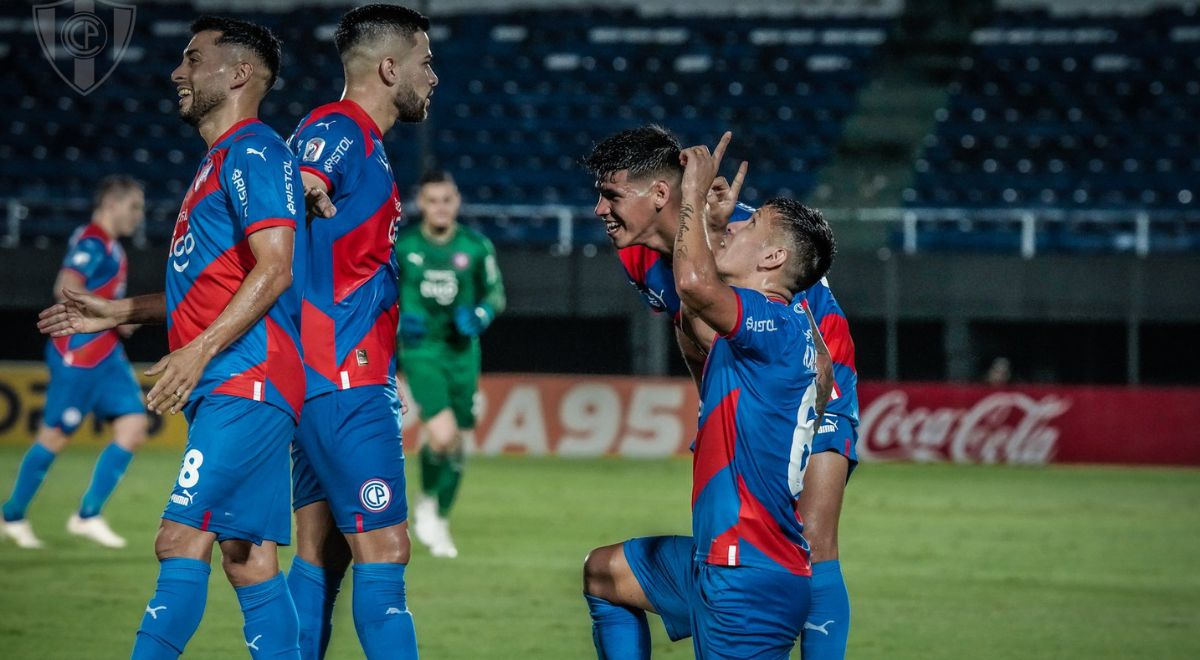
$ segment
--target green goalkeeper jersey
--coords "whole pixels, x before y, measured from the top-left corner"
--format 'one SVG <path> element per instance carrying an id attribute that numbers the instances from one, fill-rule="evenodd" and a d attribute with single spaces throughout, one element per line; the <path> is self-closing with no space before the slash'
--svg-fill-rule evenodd
<path id="1" fill-rule="evenodd" d="M 506 301 L 502 280 L 496 260 L 494 246 L 486 236 L 468 227 L 458 225 L 453 236 L 446 243 L 437 243 L 426 237 L 417 225 L 406 229 L 397 236 L 395 248 L 400 268 L 399 282 L 401 321 L 408 315 L 422 316 L 426 334 L 415 346 L 401 341 L 401 348 L 465 348 L 478 341 L 477 337 L 465 337 L 456 327 L 456 314 L 464 314 L 459 309 L 464 308 L 482 320 L 484 328 L 504 309 Z"/>

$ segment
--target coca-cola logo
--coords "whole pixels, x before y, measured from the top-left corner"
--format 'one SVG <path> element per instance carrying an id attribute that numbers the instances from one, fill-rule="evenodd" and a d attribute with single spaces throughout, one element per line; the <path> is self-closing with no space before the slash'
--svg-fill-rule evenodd
<path id="1" fill-rule="evenodd" d="M 998 392 L 983 397 L 966 408 L 909 406 L 909 393 L 894 389 L 875 399 L 863 411 L 861 417 L 859 454 L 863 460 L 911 460 L 929 462 L 1044 464 L 1051 460 L 1056 450 L 1060 431 L 1050 423 L 1071 408 L 1071 400 L 1052 395 L 1036 398 L 1020 392 Z"/>

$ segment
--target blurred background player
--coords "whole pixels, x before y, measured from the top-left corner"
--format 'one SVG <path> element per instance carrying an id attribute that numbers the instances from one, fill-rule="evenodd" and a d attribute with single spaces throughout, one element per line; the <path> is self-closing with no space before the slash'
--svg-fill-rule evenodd
<path id="1" fill-rule="evenodd" d="M 424 122 L 438 80 L 432 69 L 428 19 L 415 11 L 395 5 L 368 5 L 346 12 L 334 36 L 346 77 L 342 100 L 318 107 L 302 120 L 291 139 L 306 189 L 327 193 L 333 206 L 330 217 L 314 217 L 310 224 L 309 282 L 304 292 L 303 338 L 308 387 L 293 452 L 294 507 L 296 511 L 298 547 L 288 578 L 301 620 L 301 657 L 322 658 L 330 640 L 332 608 L 351 556 L 354 561 L 353 615 L 360 643 L 368 658 L 416 658 L 418 642 L 405 594 L 405 568 L 411 552 L 401 430 L 401 407 L 396 386 L 394 353 L 398 311 L 398 267 L 393 249 L 402 204 L 382 139 L 398 123 Z"/>
<path id="2" fill-rule="evenodd" d="M 654 124 L 616 133 L 597 144 L 584 162 L 595 176 L 599 197 L 595 210 L 619 255 L 629 280 L 653 310 L 670 314 L 676 323 L 676 337 L 687 366 L 698 383 L 708 352 L 680 331 L 680 304 L 675 287 L 670 252 L 678 226 L 683 168 L 679 161 L 680 143 L 670 132 Z M 798 507 L 811 548 L 813 565 L 812 602 L 802 642 L 806 659 L 844 658 L 849 629 L 850 604 L 838 556 L 837 532 L 845 486 L 857 460 L 858 397 L 853 343 L 844 314 L 823 277 L 800 296 L 815 318 L 833 360 L 834 378 L 832 396 L 822 425 L 813 441 L 813 456 Z M 742 168 L 732 185 L 718 177 L 708 195 L 708 230 L 717 237 L 733 222 L 746 221 L 754 210 L 736 201 L 746 171 Z M 596 577 L 608 574 L 601 554 L 584 571 Z"/>
<path id="3" fill-rule="evenodd" d="M 281 56 L 280 41 L 267 29 L 245 21 L 203 16 L 191 25 L 192 36 L 170 78 L 177 88 L 180 118 L 195 127 L 209 148 L 186 192 L 176 222 L 166 272 L 166 291 L 113 303 L 97 296 L 67 292 L 67 301 L 42 312 L 41 330 L 56 337 L 105 329 L 132 322 L 166 322 L 170 353 L 146 372 L 160 377 L 147 396 L 150 410 L 186 414 L 189 439 L 154 545 L 160 566 L 156 590 L 146 606 L 132 655 L 135 660 L 179 657 L 201 622 L 206 603 L 213 543 L 220 543 L 224 572 L 236 592 L 243 613 L 245 642 L 253 658 L 299 658 L 296 608 L 278 565 L 277 546 L 290 544 L 288 448 L 304 398 L 304 369 L 300 354 L 300 295 L 305 273 L 304 261 L 306 232 L 295 232 L 304 205 L 298 163 L 282 139 L 257 118 L 259 104 L 278 78 Z"/>
<path id="4" fill-rule="evenodd" d="M 47 344 L 45 353 L 50 375 L 44 415 L 34 443 L 22 461 L 14 489 L 3 508 L 3 533 L 21 548 L 38 548 L 42 545 L 25 516 L 28 507 L 53 462 L 87 414 L 94 413 L 99 420 L 112 421 L 113 441 L 101 452 L 78 511 L 68 519 L 67 531 L 107 547 L 124 548 L 126 541 L 110 529 L 100 512 L 130 463 L 134 452 L 145 442 L 148 423 L 141 391 L 118 336 L 129 336 L 134 326 L 122 326 L 101 332 L 53 338 Z M 145 201 L 141 183 L 126 175 L 111 175 L 101 180 L 95 194 L 92 220 L 74 232 L 53 289 L 55 300 L 63 301 L 63 289 L 88 292 L 109 299 L 124 298 L 127 278 L 127 261 L 119 239 L 131 236 L 143 222 Z"/>
<path id="5" fill-rule="evenodd" d="M 421 224 L 405 230 L 397 239 L 396 250 L 400 263 L 401 310 L 400 339 L 402 368 L 423 422 L 420 448 L 422 497 L 415 508 L 415 535 L 435 556 L 453 558 L 458 554 L 449 529 L 448 518 L 461 483 L 464 467 L 464 436 L 475 427 L 474 399 L 477 392 L 481 361 L 479 337 L 505 308 L 506 298 L 492 243 L 486 236 L 457 222 L 461 198 L 452 176 L 439 170 L 422 176 L 417 202 L 422 214 Z"/>

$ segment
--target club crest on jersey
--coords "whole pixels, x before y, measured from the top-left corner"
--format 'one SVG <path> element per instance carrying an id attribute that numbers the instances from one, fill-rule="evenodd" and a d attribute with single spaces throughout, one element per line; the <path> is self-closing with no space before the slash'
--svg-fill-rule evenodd
<path id="1" fill-rule="evenodd" d="M 386 510 L 390 504 L 391 496 L 391 492 L 390 488 L 386 482 L 376 478 L 368 480 L 361 485 L 359 494 L 360 502 L 364 508 L 371 512 L 377 513 Z"/>
<path id="2" fill-rule="evenodd" d="M 198 191 L 199 187 L 206 181 L 213 168 L 214 164 L 211 160 L 208 160 L 202 168 L 193 185 L 193 192 Z"/>
<path id="3" fill-rule="evenodd" d="M 466 269 L 470 264 L 470 258 L 465 252 L 456 252 L 452 258 L 452 262 L 455 267 L 460 270 Z"/>
<path id="4" fill-rule="evenodd" d="M 306 144 L 302 160 L 305 162 L 315 162 L 319 160 L 323 152 L 325 145 L 325 140 L 321 138 L 311 138 Z"/>

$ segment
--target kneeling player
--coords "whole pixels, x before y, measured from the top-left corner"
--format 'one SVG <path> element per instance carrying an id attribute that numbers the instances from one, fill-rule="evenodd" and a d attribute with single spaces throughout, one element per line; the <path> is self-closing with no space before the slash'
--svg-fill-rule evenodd
<path id="1" fill-rule="evenodd" d="M 749 221 L 733 226 L 719 244 L 715 259 L 705 230 L 706 196 L 730 136 L 726 134 L 712 156 L 704 146 L 684 150 L 683 200 L 673 254 L 674 280 L 684 307 L 683 327 L 693 340 L 711 349 L 701 384 L 702 407 L 693 460 L 693 537 L 647 537 L 595 550 L 587 565 L 605 565 L 605 573 L 587 579 L 587 597 L 593 618 L 593 635 L 600 658 L 649 658 L 649 635 L 643 611 L 659 612 L 674 640 L 691 634 L 697 658 L 786 658 L 801 632 L 808 611 L 811 569 L 802 524 L 795 509 L 830 380 L 828 357 L 812 319 L 791 297 L 821 279 L 834 255 L 832 233 L 820 215 L 789 199 L 770 200 Z M 818 354 L 822 359 L 822 387 L 817 383 Z"/>

